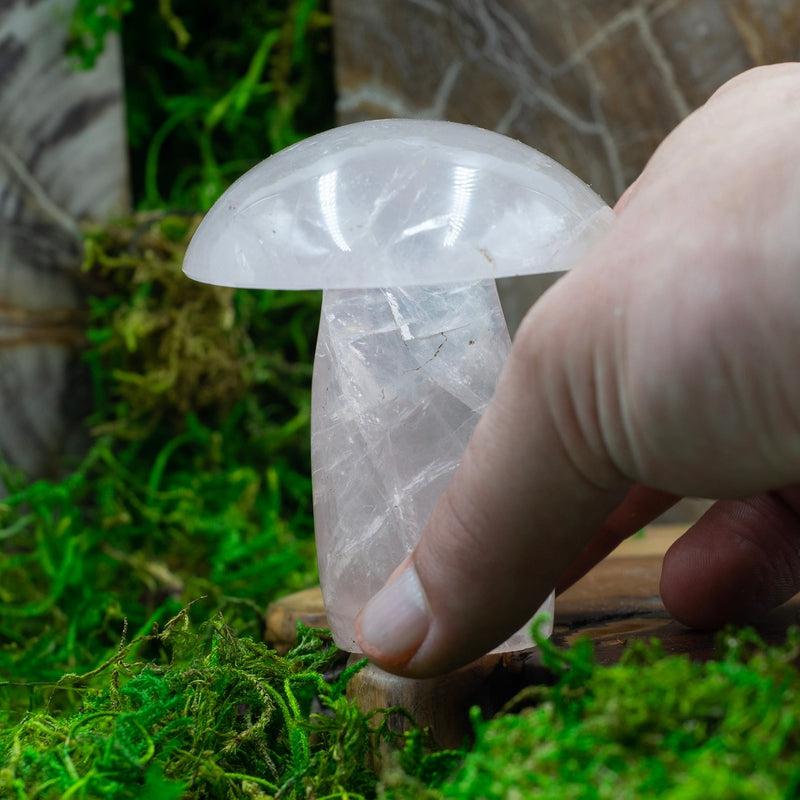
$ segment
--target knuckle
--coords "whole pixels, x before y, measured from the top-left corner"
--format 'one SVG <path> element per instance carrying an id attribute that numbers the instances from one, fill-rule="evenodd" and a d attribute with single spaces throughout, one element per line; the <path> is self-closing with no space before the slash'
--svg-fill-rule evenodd
<path id="1" fill-rule="evenodd" d="M 630 450 L 624 420 L 624 397 L 620 390 L 621 363 L 614 325 L 605 323 L 611 316 L 601 306 L 594 315 L 583 313 L 592 322 L 573 325 L 561 313 L 539 314 L 528 314 L 520 328 L 519 347 L 511 354 L 516 358 L 515 370 L 525 381 L 529 395 L 556 435 L 564 455 L 585 482 L 603 490 L 614 488 L 627 481 L 626 454 Z"/>
<path id="2" fill-rule="evenodd" d="M 713 100 L 732 91 L 739 91 L 749 88 L 755 88 L 755 84 L 786 77 L 795 77 L 800 78 L 800 63 L 792 62 L 772 64 L 753 67 L 732 77 L 714 91 L 709 100 Z"/>

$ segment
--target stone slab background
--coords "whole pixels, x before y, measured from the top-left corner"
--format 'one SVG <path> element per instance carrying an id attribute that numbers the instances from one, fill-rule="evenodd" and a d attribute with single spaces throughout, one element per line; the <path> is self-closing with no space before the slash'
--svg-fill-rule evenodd
<path id="1" fill-rule="evenodd" d="M 391 117 L 444 119 L 478 125 L 518 138 L 561 162 L 594 188 L 611 205 L 636 177 L 664 136 L 729 78 L 753 66 L 800 59 L 800 0 L 333 0 L 339 122 Z M 512 333 L 528 308 L 554 280 L 548 275 L 499 282 L 501 298 Z M 708 504 L 686 501 L 666 518 L 680 521 L 696 517 Z"/>

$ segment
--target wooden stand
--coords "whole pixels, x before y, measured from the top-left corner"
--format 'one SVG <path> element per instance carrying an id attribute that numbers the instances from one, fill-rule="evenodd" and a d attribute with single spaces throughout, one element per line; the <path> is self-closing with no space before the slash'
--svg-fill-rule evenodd
<path id="1" fill-rule="evenodd" d="M 327 627 L 327 619 L 321 591 L 318 586 L 283 597 L 269 605 L 265 617 L 265 639 L 282 654 L 288 651 L 296 641 L 297 623 L 301 622 L 310 627 Z"/>
<path id="2" fill-rule="evenodd" d="M 523 651 L 517 653 L 486 656 L 455 672 L 439 678 L 424 680 L 411 680 L 392 675 L 370 664 L 356 674 L 348 684 L 347 695 L 365 713 L 379 708 L 401 707 L 408 712 L 417 724 L 428 728 L 439 747 L 456 747 L 465 743 L 471 735 L 469 709 L 476 704 L 487 717 L 493 715 L 525 686 L 547 680 L 547 672 L 540 666 L 535 651 Z M 285 653 L 295 641 L 297 621 L 317 628 L 327 625 L 321 590 L 315 587 L 282 598 L 270 605 L 267 611 L 265 638 L 280 652 Z M 410 727 L 409 719 L 398 713 L 388 720 L 389 728 L 399 733 Z M 355 663 L 364 657 L 358 654 L 350 654 L 347 665 Z"/>

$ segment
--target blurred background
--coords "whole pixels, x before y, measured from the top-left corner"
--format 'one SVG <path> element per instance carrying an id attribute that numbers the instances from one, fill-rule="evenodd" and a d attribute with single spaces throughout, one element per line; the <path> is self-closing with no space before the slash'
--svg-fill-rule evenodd
<path id="1" fill-rule="evenodd" d="M 141 631 L 202 596 L 192 612 L 202 619 L 220 608 L 244 630 L 259 631 L 264 604 L 279 594 L 315 581 L 308 456 L 309 387 L 319 300 L 315 294 L 235 291 L 195 285 L 180 276 L 181 253 L 198 219 L 232 180 L 267 155 L 335 124 L 380 117 L 436 118 L 475 124 L 521 139 L 560 161 L 613 204 L 667 133 L 727 79 L 751 66 L 799 58 L 800 7 L 795 0 L 338 0 L 284 0 L 201 4 L 168 0 L 8 0 L 0 5 L 0 473 L 5 499 L 0 508 L 0 670 L 7 675 L 47 679 L 91 664 L 118 641 L 122 620 Z M 512 328 L 548 284 L 542 277 L 505 282 L 500 291 Z M 703 506 L 688 504 L 672 514 L 687 520 Z"/>

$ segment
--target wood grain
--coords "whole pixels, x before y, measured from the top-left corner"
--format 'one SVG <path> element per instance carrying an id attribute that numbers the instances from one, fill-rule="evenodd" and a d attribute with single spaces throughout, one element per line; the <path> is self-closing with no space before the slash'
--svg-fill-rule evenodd
<path id="1" fill-rule="evenodd" d="M 280 653 L 284 653 L 296 642 L 297 623 L 301 622 L 307 626 L 323 628 L 328 627 L 324 604 L 320 587 L 316 586 L 311 588 L 285 596 L 269 605 L 265 617 L 265 637 Z"/>

